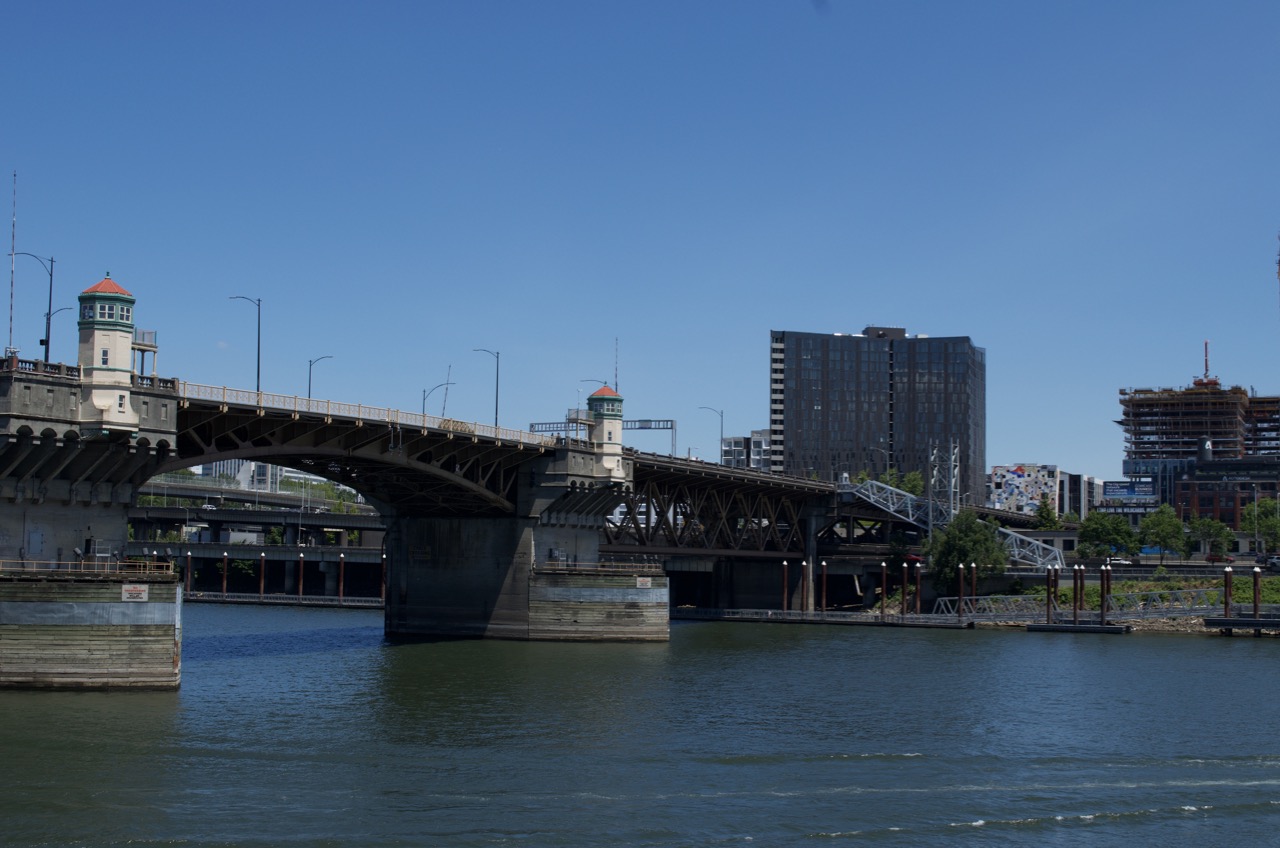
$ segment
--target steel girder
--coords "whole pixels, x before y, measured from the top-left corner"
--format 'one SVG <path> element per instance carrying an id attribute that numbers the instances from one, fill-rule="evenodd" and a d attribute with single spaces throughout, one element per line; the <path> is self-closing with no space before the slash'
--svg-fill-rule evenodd
<path id="1" fill-rule="evenodd" d="M 17 433 L 0 436 L 0 497 L 13 501 L 24 500 L 39 502 L 48 499 L 70 504 L 76 502 L 129 502 L 137 486 L 141 485 L 170 454 L 167 442 L 153 447 L 146 438 L 131 442 L 117 438 L 101 437 L 83 438 L 75 431 L 60 435 L 49 429 L 37 434 L 23 426 Z"/>
<path id="2" fill-rule="evenodd" d="M 644 454 L 635 454 L 635 486 L 625 494 L 622 506 L 605 524 L 605 545 L 665 553 L 702 553 L 720 555 L 749 555 L 804 554 L 804 519 L 808 508 L 818 499 L 825 506 L 832 493 L 830 485 L 746 470 Z"/>
<path id="3" fill-rule="evenodd" d="M 1064 564 L 1062 552 L 1054 547 L 1020 535 L 1006 528 L 998 528 L 1001 539 L 1011 559 L 1031 565 L 1040 570 L 1052 567 L 1061 568 Z"/>
<path id="4" fill-rule="evenodd" d="M 901 520 L 923 527 L 941 528 L 949 522 L 952 516 L 946 505 L 910 494 L 877 481 L 869 480 L 851 487 L 853 495 L 866 501 Z"/>
<path id="5" fill-rule="evenodd" d="M 530 445 L 473 433 L 422 427 L 407 427 L 394 422 L 371 422 L 349 417 L 308 415 L 286 410 L 188 399 L 178 413 L 177 455 L 157 470 L 165 471 L 227 459 L 256 459 L 318 475 L 350 486 L 372 501 L 405 514 L 440 515 L 496 515 L 513 513 L 519 472 L 525 464 L 546 452 L 545 445 Z"/>

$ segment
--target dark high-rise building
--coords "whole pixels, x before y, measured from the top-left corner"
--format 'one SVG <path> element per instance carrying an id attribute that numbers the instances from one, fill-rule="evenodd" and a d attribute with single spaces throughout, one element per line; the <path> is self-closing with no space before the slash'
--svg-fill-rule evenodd
<path id="1" fill-rule="evenodd" d="M 958 465 L 956 494 L 962 503 L 982 504 L 985 499 L 985 350 L 974 345 L 968 337 L 938 337 L 910 336 L 901 328 L 867 327 L 860 335 L 771 331 L 771 386 L 770 399 L 771 471 L 838 482 L 844 472 L 852 477 L 865 470 L 877 475 L 892 467 L 903 473 L 918 471 L 927 477 L 931 454 L 935 449 L 944 482 L 954 445 Z"/>

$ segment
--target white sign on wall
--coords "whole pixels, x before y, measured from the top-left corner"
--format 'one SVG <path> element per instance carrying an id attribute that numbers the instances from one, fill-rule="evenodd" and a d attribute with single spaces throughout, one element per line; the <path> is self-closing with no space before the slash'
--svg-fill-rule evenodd
<path id="1" fill-rule="evenodd" d="M 652 588 L 652 578 L 648 577 L 636 577 L 636 588 L 647 589 Z"/>
<path id="2" fill-rule="evenodd" d="M 124 584 L 122 587 L 122 601 L 129 602 L 147 602 L 149 599 L 149 584 Z"/>

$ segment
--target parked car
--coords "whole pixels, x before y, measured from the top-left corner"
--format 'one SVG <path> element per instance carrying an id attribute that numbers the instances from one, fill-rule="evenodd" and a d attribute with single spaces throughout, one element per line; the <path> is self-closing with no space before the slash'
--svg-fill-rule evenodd
<path id="1" fill-rule="evenodd" d="M 1280 572 L 1280 556 L 1272 556 L 1267 558 L 1266 563 L 1266 570 L 1270 572 Z"/>
<path id="2" fill-rule="evenodd" d="M 1234 557 L 1224 554 L 1210 553 L 1205 556 L 1205 561 L 1209 563 L 1221 563 L 1230 564 L 1235 562 Z"/>
<path id="3" fill-rule="evenodd" d="M 1109 566 L 1129 566 L 1133 564 L 1129 559 L 1118 557 L 1107 557 L 1104 563 Z"/>

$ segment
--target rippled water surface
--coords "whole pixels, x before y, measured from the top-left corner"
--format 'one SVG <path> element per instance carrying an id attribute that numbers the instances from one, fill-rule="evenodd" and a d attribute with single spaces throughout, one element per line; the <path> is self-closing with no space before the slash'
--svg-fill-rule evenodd
<path id="1" fill-rule="evenodd" d="M 1280 824 L 1280 746 L 1275 741 L 1277 639 L 1041 634 L 748 624 L 674 623 L 669 645 L 534 644 L 479 641 L 396 645 L 383 643 L 380 612 L 189 605 L 185 610 L 183 684 L 179 693 L 0 693 L 0 845 L 372 846 L 409 845 L 489 846 L 896 845 L 1270 845 Z"/>

